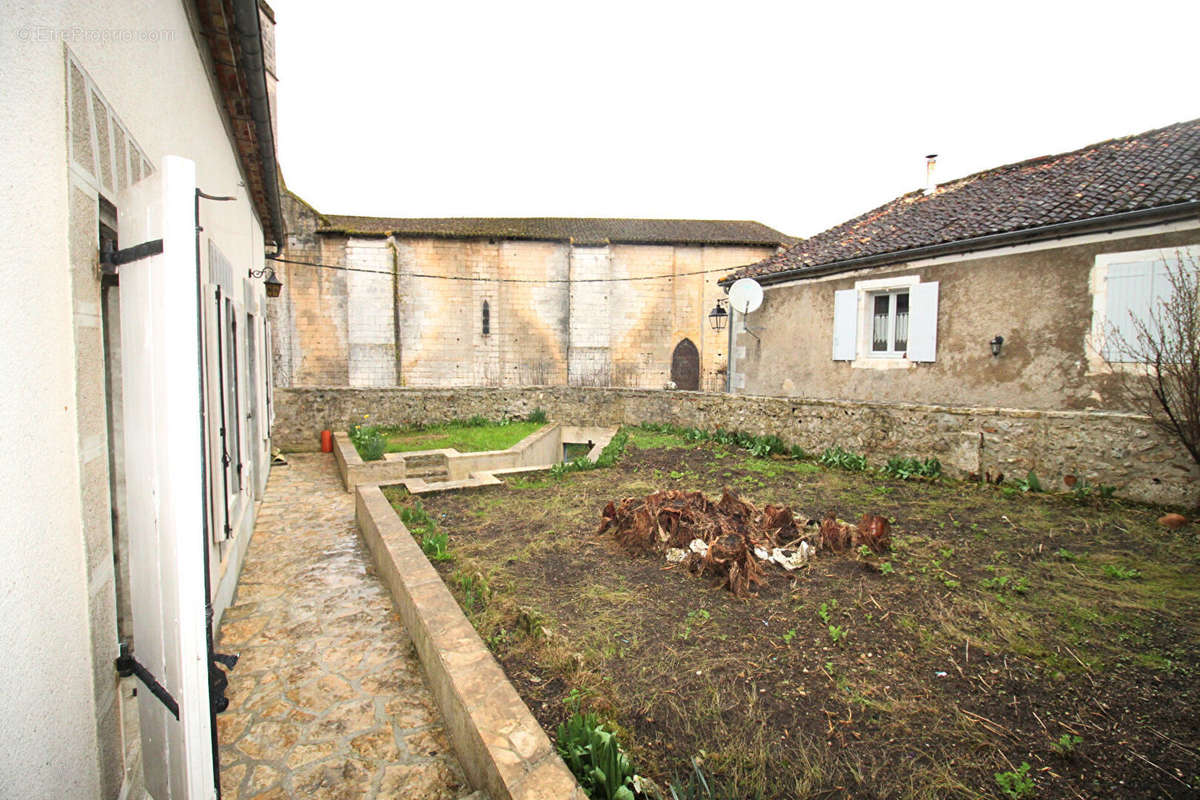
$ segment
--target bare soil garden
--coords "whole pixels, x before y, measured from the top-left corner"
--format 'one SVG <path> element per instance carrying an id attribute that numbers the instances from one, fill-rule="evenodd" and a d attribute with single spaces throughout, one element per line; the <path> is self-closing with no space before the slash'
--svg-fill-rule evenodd
<path id="1" fill-rule="evenodd" d="M 502 486 L 422 497 L 423 510 L 401 491 L 387 490 L 417 536 L 446 538 L 437 566 L 524 699 L 550 735 L 575 707 L 595 711 L 614 725 L 639 772 L 664 786 L 699 763 L 719 798 L 908 798 L 959 797 L 1200 798 L 1200 548 L 1194 523 L 1172 532 L 1156 522 L 1165 509 L 1123 504 L 1082 491 L 1053 495 L 948 480 L 908 479 L 826 468 L 807 460 L 752 457 L 741 449 L 633 428 L 625 455 L 612 468 L 527 475 Z M 794 572 L 768 562 L 740 598 L 724 579 L 622 544 L 610 529 L 599 533 L 607 505 L 668 490 L 699 491 L 716 504 L 726 488 L 756 509 L 785 505 L 804 533 L 826 518 L 856 521 L 870 513 L 889 522 L 890 548 L 852 547 L 842 554 L 823 550 Z"/>

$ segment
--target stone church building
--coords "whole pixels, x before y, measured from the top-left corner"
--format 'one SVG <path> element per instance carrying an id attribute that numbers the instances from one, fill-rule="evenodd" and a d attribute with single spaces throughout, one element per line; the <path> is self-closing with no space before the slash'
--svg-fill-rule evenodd
<path id="1" fill-rule="evenodd" d="M 282 198 L 288 234 L 282 262 L 275 264 L 284 292 L 272 306 L 276 385 L 285 386 L 607 385 L 660 388 L 672 381 L 679 389 L 724 389 L 729 330 L 714 331 L 706 317 L 725 292 L 716 284 L 730 269 L 767 258 L 796 240 L 757 222 L 629 219 L 513 218 L 398 219 L 321 214 L 292 193 Z"/>

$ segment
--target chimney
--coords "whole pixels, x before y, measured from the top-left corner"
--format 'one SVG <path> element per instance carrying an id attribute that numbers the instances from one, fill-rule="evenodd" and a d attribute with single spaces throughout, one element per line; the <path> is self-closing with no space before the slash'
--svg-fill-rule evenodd
<path id="1" fill-rule="evenodd" d="M 928 196 L 934 194 L 936 187 L 935 170 L 936 172 L 936 159 L 938 154 L 935 153 L 926 155 L 926 181 L 924 191 L 924 195 Z"/>

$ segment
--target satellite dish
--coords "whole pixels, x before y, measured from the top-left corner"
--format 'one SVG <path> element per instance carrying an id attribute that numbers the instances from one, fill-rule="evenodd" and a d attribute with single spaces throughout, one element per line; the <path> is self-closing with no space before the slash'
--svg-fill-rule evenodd
<path id="1" fill-rule="evenodd" d="M 740 313 L 744 314 L 757 310 L 763 301 L 763 290 L 760 284 L 752 278 L 742 278 L 733 283 L 729 291 L 729 300 L 732 307 Z"/>

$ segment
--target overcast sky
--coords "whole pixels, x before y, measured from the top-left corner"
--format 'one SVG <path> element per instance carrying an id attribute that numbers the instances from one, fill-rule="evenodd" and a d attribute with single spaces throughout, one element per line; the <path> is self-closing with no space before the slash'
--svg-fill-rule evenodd
<path id="1" fill-rule="evenodd" d="M 924 154 L 937 152 L 939 181 L 1200 116 L 1197 50 L 1200 2 L 1038 2 L 868 3 L 656 2 L 380 2 L 272 0 L 277 15 L 279 156 L 288 186 L 323 212 L 380 216 L 572 216 L 755 219 L 793 235 L 812 235 L 924 184 Z"/>

